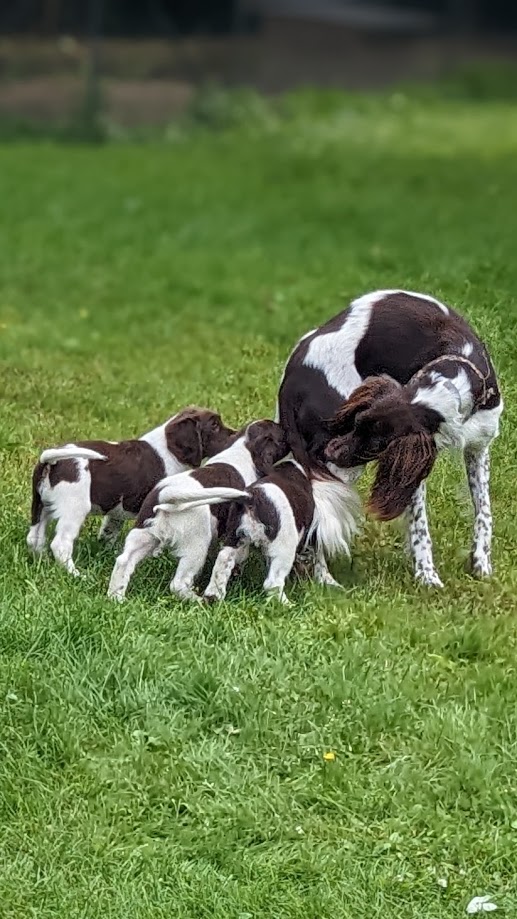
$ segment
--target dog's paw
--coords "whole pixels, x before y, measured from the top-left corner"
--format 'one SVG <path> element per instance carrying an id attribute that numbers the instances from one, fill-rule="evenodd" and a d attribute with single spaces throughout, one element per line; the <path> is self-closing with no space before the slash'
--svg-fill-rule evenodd
<path id="1" fill-rule="evenodd" d="M 443 583 L 435 569 L 427 569 L 425 570 L 420 570 L 416 572 L 415 577 L 416 581 L 423 586 L 435 588 L 443 588 Z"/>

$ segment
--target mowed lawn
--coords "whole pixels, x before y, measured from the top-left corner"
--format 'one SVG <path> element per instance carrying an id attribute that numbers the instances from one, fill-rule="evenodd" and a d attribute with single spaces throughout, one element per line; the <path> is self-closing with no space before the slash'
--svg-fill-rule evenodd
<path id="1" fill-rule="evenodd" d="M 319 108 L 310 95 L 288 119 L 259 119 L 227 132 L 177 134 L 167 143 L 115 143 L 92 148 L 50 144 L 4 145 L 0 150 L 1 553 L 0 558 L 0 915 L 6 919 L 328 919 L 462 916 L 471 897 L 489 893 L 503 915 L 517 910 L 517 744 L 516 489 L 517 119 L 512 106 L 336 98 Z M 273 413 L 281 367 L 296 339 L 368 289 L 399 286 L 430 292 L 464 311 L 487 342 L 499 371 L 507 406 L 500 438 L 493 449 L 494 578 L 478 584 L 465 572 L 472 517 L 461 464 L 441 458 L 430 482 L 430 515 L 443 591 L 428 592 L 413 583 L 400 528 L 367 522 L 352 562 L 335 565 L 344 592 L 291 587 L 292 609 L 266 605 L 259 589 L 260 569 L 233 587 L 227 603 L 211 608 L 178 604 L 168 593 L 171 559 L 152 560 L 136 573 L 125 606 L 105 599 L 114 553 L 96 543 L 97 521 L 87 524 L 75 554 L 85 577 L 76 583 L 46 559 L 37 565 L 26 553 L 31 468 L 43 446 L 78 437 L 123 438 L 143 433 L 189 402 L 217 407 L 234 424 Z"/>

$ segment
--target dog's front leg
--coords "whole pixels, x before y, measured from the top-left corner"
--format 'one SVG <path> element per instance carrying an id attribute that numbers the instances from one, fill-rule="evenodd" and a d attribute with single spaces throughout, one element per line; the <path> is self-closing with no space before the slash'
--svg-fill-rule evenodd
<path id="1" fill-rule="evenodd" d="M 491 553 L 492 531 L 492 518 L 489 489 L 490 471 L 490 464 L 489 449 L 485 448 L 480 451 L 465 451 L 465 462 L 470 492 L 474 509 L 474 532 L 471 556 L 472 573 L 478 577 L 488 577 L 492 574 Z"/>
<path id="2" fill-rule="evenodd" d="M 443 585 L 435 568 L 432 553 L 432 543 L 428 525 L 426 506 L 426 485 L 424 480 L 419 486 L 413 496 L 406 514 L 408 529 L 408 547 L 413 560 L 416 580 L 427 586 L 443 587 Z"/>

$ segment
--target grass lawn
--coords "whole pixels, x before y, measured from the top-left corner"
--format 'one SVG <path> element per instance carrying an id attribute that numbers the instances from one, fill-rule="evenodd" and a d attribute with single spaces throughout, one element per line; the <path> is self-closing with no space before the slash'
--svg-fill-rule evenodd
<path id="1" fill-rule="evenodd" d="M 308 94 L 285 119 L 259 118 L 220 133 L 187 132 L 159 142 L 110 144 L 98 147 L 6 143 L 0 149 L 1 538 L 0 575 L 0 915 L 6 919 L 328 919 L 462 916 L 471 897 L 489 893 L 503 914 L 517 910 L 517 766 L 516 493 L 517 118 L 511 105 L 335 97 L 321 106 Z M 42 446 L 77 436 L 115 438 L 140 434 L 189 402 L 215 406 L 233 423 L 272 413 L 281 366 L 297 337 L 340 309 L 353 296 L 380 286 L 427 290 L 465 312 L 488 343 L 499 370 L 507 407 L 501 436 L 493 451 L 494 579 L 476 584 L 464 571 L 472 520 L 461 468 L 441 458 L 430 480 L 430 516 L 444 592 L 427 592 L 413 583 L 398 527 L 367 523 L 352 564 L 336 565 L 345 592 L 290 588 L 295 605 L 289 610 L 266 606 L 255 582 L 235 586 L 227 604 L 206 610 L 176 603 L 167 593 L 171 564 L 166 558 L 141 566 L 124 607 L 104 598 L 114 555 L 97 545 L 95 520 L 84 530 L 76 555 L 86 577 L 77 584 L 46 560 L 36 565 L 26 553 L 31 468 Z"/>

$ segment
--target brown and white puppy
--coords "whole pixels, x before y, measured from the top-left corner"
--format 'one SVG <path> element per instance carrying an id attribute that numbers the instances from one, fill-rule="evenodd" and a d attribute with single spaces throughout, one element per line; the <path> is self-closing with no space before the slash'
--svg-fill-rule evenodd
<path id="1" fill-rule="evenodd" d="M 111 577 L 108 595 L 121 601 L 124 597 L 132 574 L 138 563 L 148 556 L 159 554 L 167 545 L 179 560 L 176 572 L 170 586 L 171 591 L 183 599 L 199 599 L 193 588 L 195 580 L 204 567 L 212 541 L 226 532 L 229 505 L 209 506 L 223 492 L 226 496 L 230 489 L 237 494 L 261 476 L 268 474 L 276 463 L 286 456 L 289 449 L 280 426 L 269 420 L 254 421 L 241 430 L 230 446 L 212 458 L 200 469 L 164 479 L 152 490 L 143 504 L 135 525 L 126 538 L 124 549 L 117 559 Z"/>
<path id="2" fill-rule="evenodd" d="M 283 603 L 288 603 L 285 593 L 285 582 L 293 568 L 297 554 L 310 544 L 315 546 L 316 558 L 314 577 L 316 582 L 337 587 L 341 586 L 329 574 L 324 555 L 334 548 L 333 541 L 327 545 L 328 531 L 315 503 L 311 479 L 302 466 L 290 458 L 277 465 L 269 475 L 259 480 L 244 491 L 220 488 L 215 490 L 218 494 L 212 498 L 211 489 L 206 490 L 207 501 L 231 501 L 223 547 L 218 554 L 204 597 L 208 601 L 224 600 L 229 580 L 236 565 L 242 566 L 248 557 L 250 548 L 254 546 L 262 552 L 268 563 L 268 571 L 263 587 L 266 592 L 277 597 Z M 342 511 L 349 511 L 350 503 L 349 499 Z"/>
<path id="3" fill-rule="evenodd" d="M 74 543 L 88 514 L 105 515 L 99 534 L 100 539 L 115 540 L 126 518 L 137 516 L 146 497 L 159 480 L 200 465 L 204 458 L 213 456 L 227 446 L 237 432 L 225 426 L 217 413 L 204 408 L 188 407 L 158 427 L 136 439 L 118 442 L 96 441 L 82 441 L 43 451 L 33 473 L 32 523 L 27 538 L 27 545 L 38 555 L 45 549 L 46 528 L 51 519 L 57 521 L 55 536 L 51 543 L 51 550 L 56 560 L 75 576 L 79 573 L 73 561 Z"/>
<path id="4" fill-rule="evenodd" d="M 425 503 L 425 482 L 439 449 L 457 446 L 463 450 L 475 516 L 472 555 L 473 573 L 481 577 L 491 574 L 490 552 L 492 531 L 489 491 L 489 451 L 492 440 L 497 436 L 503 404 L 492 362 L 484 345 L 464 318 L 430 295 L 401 290 L 379 290 L 356 299 L 344 311 L 300 340 L 287 362 L 279 392 L 278 415 L 296 458 L 307 468 L 317 468 L 323 476 L 357 475 L 367 461 L 380 461 L 369 507 L 382 519 L 392 519 L 407 509 L 409 543 L 417 579 L 427 585 L 442 585 L 434 566 Z"/>

